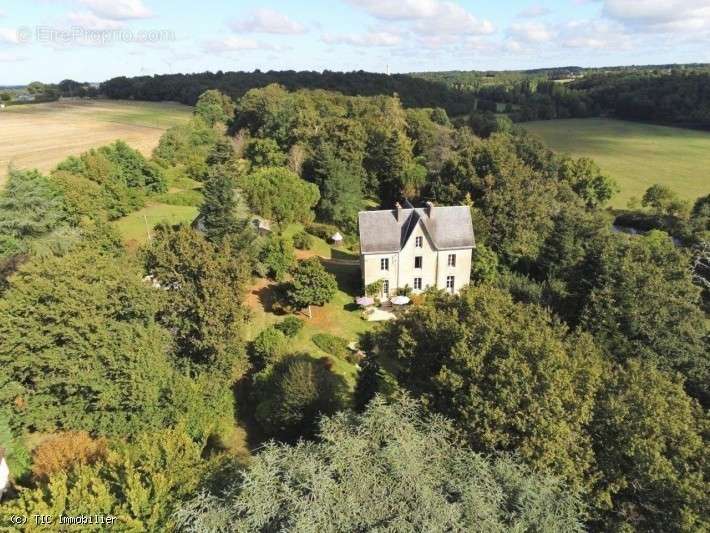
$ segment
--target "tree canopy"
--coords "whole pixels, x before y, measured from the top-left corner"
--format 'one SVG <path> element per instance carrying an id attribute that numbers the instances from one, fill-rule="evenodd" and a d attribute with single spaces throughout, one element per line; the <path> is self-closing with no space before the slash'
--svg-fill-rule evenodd
<path id="1" fill-rule="evenodd" d="M 466 433 L 473 448 L 483 452 L 498 450 L 515 451 L 531 464 L 565 477 L 575 486 L 582 486 L 593 461 L 589 439 L 583 431 L 590 418 L 603 367 L 601 359 L 589 336 L 571 333 L 542 309 L 532 305 L 515 304 L 505 292 L 486 286 L 468 288 L 456 297 L 434 294 L 428 300 L 385 328 L 377 337 L 380 351 L 395 355 L 400 365 L 399 382 L 413 394 L 422 398 L 429 409 L 451 418 Z"/>
<path id="2" fill-rule="evenodd" d="M 269 443 L 243 475 L 239 476 L 233 489 L 222 497 L 204 493 L 183 507 L 178 514 L 178 523 L 185 531 L 258 530 L 329 531 L 367 531 L 376 529 L 390 531 L 509 531 L 514 530 L 583 531 L 581 505 L 577 497 L 555 478 L 534 472 L 506 456 L 488 458 L 472 452 L 459 442 L 449 423 L 440 417 L 422 417 L 417 404 L 405 399 L 390 406 L 379 400 L 373 401 L 362 415 L 343 413 L 321 420 L 318 442 L 300 442 L 294 446 Z"/>
<path id="3" fill-rule="evenodd" d="M 308 308 L 312 305 L 323 305 L 329 302 L 334 297 L 337 290 L 337 283 L 335 277 L 324 269 L 318 258 L 313 258 L 300 261 L 293 271 L 293 281 L 287 285 L 286 294 L 289 303 L 298 309 Z"/>
<path id="4" fill-rule="evenodd" d="M 11 280 L 9 289 L 0 302 L 0 362 L 3 368 L 0 387 L 3 405 L 11 406 L 12 426 L 47 431 L 62 428 L 117 435 L 135 432 L 141 428 L 160 427 L 175 414 L 169 399 L 177 378 L 168 359 L 169 334 L 154 320 L 160 301 L 160 292 L 141 282 L 140 270 L 128 260 L 84 248 L 62 257 L 51 257 L 24 265 Z"/>
<path id="5" fill-rule="evenodd" d="M 235 105 L 230 97 L 216 90 L 208 90 L 200 95 L 195 105 L 195 115 L 204 120 L 207 125 L 212 126 L 218 123 L 228 124 L 234 115 Z"/>
<path id="6" fill-rule="evenodd" d="M 605 381 L 592 424 L 592 430 L 595 435 L 595 452 L 597 467 L 602 473 L 596 488 L 601 510 L 597 518 L 607 530 L 666 531 L 701 531 L 709 528 L 708 515 L 704 511 L 710 504 L 710 483 L 707 478 L 708 458 L 708 445 L 706 435 L 708 420 L 700 407 L 685 394 L 681 380 L 660 371 L 647 362 L 635 359 L 629 361 Z"/>
<path id="7" fill-rule="evenodd" d="M 312 211 L 320 197 L 317 187 L 313 184 L 304 181 L 296 174 L 286 168 L 274 167 L 264 167 L 242 178 L 240 184 L 247 200 L 252 209 L 259 215 L 267 219 L 275 221 L 280 226 L 294 222 L 308 222 L 312 220 Z"/>
<path id="8" fill-rule="evenodd" d="M 166 297 L 157 313 L 160 323 L 173 332 L 179 353 L 195 363 L 210 363 L 222 367 L 229 373 L 235 364 L 243 372 L 246 368 L 242 328 L 249 315 L 242 305 L 240 296 L 245 292 L 249 276 L 248 264 L 241 260 L 228 244 L 213 244 L 189 227 L 182 225 L 177 227 L 160 226 L 156 229 L 154 237 L 144 252 L 145 266 L 152 280 L 166 292 Z"/>

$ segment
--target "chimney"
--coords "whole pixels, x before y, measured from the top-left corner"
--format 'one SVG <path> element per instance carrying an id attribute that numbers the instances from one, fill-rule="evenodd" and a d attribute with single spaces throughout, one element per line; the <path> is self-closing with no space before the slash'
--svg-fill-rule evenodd
<path id="1" fill-rule="evenodd" d="M 396 211 L 396 218 L 398 222 L 401 222 L 403 217 L 403 209 L 400 203 L 396 201 L 395 205 Z"/>
<path id="2" fill-rule="evenodd" d="M 433 211 L 434 205 L 431 201 L 427 201 L 425 205 L 426 207 L 426 212 L 429 218 L 432 218 L 433 216 Z"/>

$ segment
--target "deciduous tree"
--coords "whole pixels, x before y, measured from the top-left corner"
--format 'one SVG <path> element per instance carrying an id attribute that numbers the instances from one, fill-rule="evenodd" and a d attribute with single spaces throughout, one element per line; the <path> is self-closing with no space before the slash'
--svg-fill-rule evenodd
<path id="1" fill-rule="evenodd" d="M 282 228 L 286 225 L 293 222 L 310 222 L 313 217 L 312 210 L 318 201 L 320 196 L 316 185 L 306 182 L 286 168 L 274 167 L 264 167 L 242 178 L 241 185 L 247 200 L 253 210 L 262 217 L 274 221 Z"/>
<path id="2" fill-rule="evenodd" d="M 300 261 L 293 272 L 293 280 L 287 287 L 287 298 L 290 304 L 299 309 L 308 308 L 310 317 L 310 305 L 317 305 L 321 306 L 332 300 L 337 291 L 337 282 L 334 276 L 326 271 L 320 262 L 316 257 L 302 261 Z"/>
<path id="3" fill-rule="evenodd" d="M 127 434 L 141 429 L 161 427 L 175 415 L 170 399 L 176 376 L 168 357 L 169 335 L 154 319 L 162 293 L 141 282 L 140 270 L 128 260 L 86 247 L 61 257 L 51 257 L 25 264 L 11 280 L 9 289 L 0 301 L 0 351 L 0 403 L 10 408 L 14 427 L 48 431 L 58 429 L 87 431 L 99 434 Z"/>
<path id="4" fill-rule="evenodd" d="M 165 292 L 167 297 L 158 314 L 160 322 L 173 332 L 179 353 L 187 359 L 201 364 L 209 363 L 225 369 L 227 375 L 234 371 L 238 374 L 246 371 L 246 360 L 242 332 L 248 313 L 241 304 L 242 296 L 249 278 L 249 265 L 234 254 L 228 243 L 214 245 L 187 226 L 182 225 L 175 228 L 160 226 L 156 228 L 154 237 L 144 253 L 146 270 Z"/>
<path id="5" fill-rule="evenodd" d="M 281 360 L 263 370 L 255 379 L 253 399 L 255 407 L 255 417 L 267 434 L 282 439 L 295 439 L 304 436 L 308 437 L 313 435 L 319 416 L 333 414 L 345 404 L 346 386 L 342 376 L 335 374 L 320 361 L 305 355 L 294 355 Z"/>
<path id="6" fill-rule="evenodd" d="M 487 286 L 469 288 L 459 296 L 433 295 L 424 303 L 390 324 L 378 335 L 380 352 L 396 356 L 400 366 L 400 383 L 423 400 L 428 408 L 451 418 L 466 434 L 474 449 L 485 452 L 497 450 L 516 451 L 527 463 L 562 475 L 578 488 L 587 485 L 593 462 L 590 444 L 585 428 L 590 419 L 595 396 L 602 371 L 602 362 L 589 336 L 573 334 L 542 309 L 534 305 L 515 304 L 507 293 Z"/>
<path id="7" fill-rule="evenodd" d="M 220 123 L 227 125 L 234 115 L 235 105 L 231 98 L 217 90 L 208 90 L 201 94 L 195 105 L 195 115 L 200 117 L 210 126 Z"/>
<path id="8" fill-rule="evenodd" d="M 597 503 L 596 519 L 600 531 L 663 531 L 667 532 L 704 531 L 710 526 L 707 510 L 710 503 L 710 483 L 707 478 L 709 448 L 704 436 L 708 426 L 707 416 L 697 404 L 686 395 L 680 379 L 657 369 L 649 363 L 635 359 L 629 361 L 609 375 L 601 389 L 601 394 L 592 425 L 596 465 L 601 474 L 595 488 Z"/>

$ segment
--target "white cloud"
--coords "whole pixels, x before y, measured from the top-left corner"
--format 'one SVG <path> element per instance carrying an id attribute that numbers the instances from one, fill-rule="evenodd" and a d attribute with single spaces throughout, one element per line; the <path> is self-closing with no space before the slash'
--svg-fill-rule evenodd
<path id="1" fill-rule="evenodd" d="M 274 50 L 279 48 L 274 45 L 262 42 L 252 38 L 240 36 L 231 36 L 221 39 L 207 41 L 203 47 L 205 51 L 213 53 L 220 53 L 255 50 Z"/>
<path id="2" fill-rule="evenodd" d="M 76 26 L 91 30 L 95 30 L 99 31 L 120 29 L 125 25 L 121 22 L 116 20 L 112 20 L 100 17 L 92 13 L 83 11 L 85 12 L 72 12 L 67 15 L 67 22 L 72 26 Z"/>
<path id="3" fill-rule="evenodd" d="M 393 21 L 400 20 L 416 20 L 435 16 L 441 3 L 437 0 L 345 0 L 350 4 L 364 9 L 373 16 L 380 19 Z"/>
<path id="4" fill-rule="evenodd" d="M 517 23 L 513 23 L 508 30 L 508 35 L 515 41 L 519 43 L 537 44 L 549 42 L 555 37 L 555 32 L 543 23 L 530 21 L 531 22 Z"/>
<path id="5" fill-rule="evenodd" d="M 604 0 L 603 11 L 604 16 L 622 24 L 628 29 L 632 31 L 658 33 L 680 33 L 710 30 L 710 0 Z"/>
<path id="6" fill-rule="evenodd" d="M 447 33 L 460 34 L 475 34 L 480 35 L 494 33 L 493 23 L 486 20 L 480 20 L 460 5 L 452 1 L 430 0 L 345 0 L 351 5 L 362 8 L 371 15 L 381 20 L 413 23 L 412 30 L 417 33 L 430 35 Z"/>
<path id="7" fill-rule="evenodd" d="M 495 29 L 493 25 L 490 21 L 478 19 L 458 4 L 451 2 L 439 2 L 434 15 L 417 21 L 414 27 L 415 31 L 425 34 L 464 34 L 485 35 L 493 33 Z"/>
<path id="8" fill-rule="evenodd" d="M 325 34 L 320 38 L 325 44 L 344 44 L 361 47 L 395 46 L 401 43 L 401 36 L 397 34 L 383 31 L 372 31 L 361 34 Z"/>
<path id="9" fill-rule="evenodd" d="M 541 4 L 533 4 L 519 12 L 517 16 L 523 18 L 532 18 L 541 17 L 547 15 L 551 13 L 550 9 Z"/>
<path id="10" fill-rule="evenodd" d="M 563 47 L 599 50 L 603 49 L 610 50 L 621 50 L 630 49 L 633 44 L 633 39 L 624 30 L 620 25 L 610 22 L 599 20 L 578 20 L 573 21 L 568 21 L 559 28 L 559 42 Z"/>
<path id="11" fill-rule="evenodd" d="M 80 0 L 80 3 L 84 5 L 99 17 L 112 20 L 126 20 L 147 18 L 152 16 L 152 12 L 144 5 L 142 0 Z"/>
<path id="12" fill-rule="evenodd" d="M 20 44 L 20 40 L 18 34 L 18 30 L 14 28 L 0 28 L 0 43 L 9 44 Z"/>
<path id="13" fill-rule="evenodd" d="M 229 25 L 234 31 L 246 33 L 292 34 L 301 34 L 306 32 L 306 28 L 301 23 L 294 21 L 284 14 L 271 9 L 258 9 L 251 14 L 247 19 L 231 22 Z"/>
<path id="14" fill-rule="evenodd" d="M 417 36 L 417 42 L 420 47 L 427 49 L 440 49 L 452 46 L 460 42 L 459 38 L 453 35 L 429 34 Z"/>

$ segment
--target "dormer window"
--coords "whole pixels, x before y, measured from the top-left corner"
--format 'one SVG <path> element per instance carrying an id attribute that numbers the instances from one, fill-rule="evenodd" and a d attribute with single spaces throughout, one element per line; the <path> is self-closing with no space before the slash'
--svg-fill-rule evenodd
<path id="1" fill-rule="evenodd" d="M 415 237 L 415 247 L 418 248 L 422 248 L 423 246 L 423 238 L 422 236 L 419 236 Z"/>

